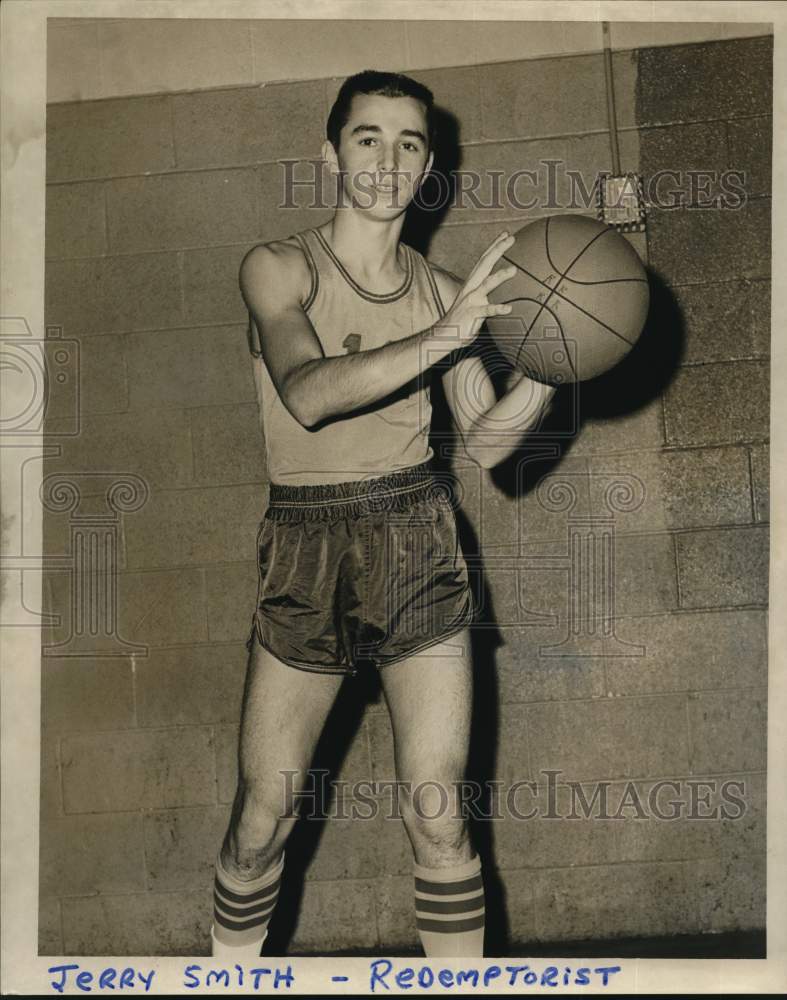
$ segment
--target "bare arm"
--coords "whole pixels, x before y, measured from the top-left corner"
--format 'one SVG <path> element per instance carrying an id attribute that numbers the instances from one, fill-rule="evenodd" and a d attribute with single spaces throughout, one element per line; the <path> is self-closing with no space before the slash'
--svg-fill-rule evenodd
<path id="1" fill-rule="evenodd" d="M 487 303 L 486 296 L 502 279 L 487 277 L 494 263 L 510 244 L 498 239 L 482 258 L 467 283 L 464 296 L 458 296 L 454 307 L 440 324 L 378 348 L 337 357 L 327 357 L 302 305 L 309 288 L 308 270 L 300 250 L 286 243 L 257 246 L 241 262 L 240 289 L 260 334 L 261 352 L 282 401 L 295 418 L 305 427 L 312 427 L 325 419 L 376 402 L 416 377 L 419 373 L 476 336 L 484 317 L 508 311 L 509 307 Z"/>
<path id="2" fill-rule="evenodd" d="M 539 423 L 550 407 L 555 388 L 532 380 L 516 369 L 510 372 L 505 393 L 499 400 L 483 360 L 475 353 L 461 358 L 443 374 L 443 385 L 450 410 L 468 457 L 484 468 L 490 468 L 506 459 L 520 446 L 523 436 Z M 434 271 L 443 302 L 452 302 L 463 284 L 456 277 L 440 270 Z"/>

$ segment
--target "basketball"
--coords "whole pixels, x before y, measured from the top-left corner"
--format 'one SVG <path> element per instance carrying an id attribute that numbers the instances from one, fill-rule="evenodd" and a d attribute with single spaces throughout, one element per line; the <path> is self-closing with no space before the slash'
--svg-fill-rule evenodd
<path id="1" fill-rule="evenodd" d="M 517 230 L 513 246 L 500 260 L 497 269 L 515 264 L 518 272 L 489 294 L 489 302 L 512 304 L 512 313 L 487 319 L 487 326 L 500 352 L 513 365 L 533 379 L 555 385 L 591 379 L 609 370 L 631 351 L 642 331 L 649 306 L 649 288 L 645 270 L 633 246 L 615 229 L 596 219 L 578 215 L 557 215 L 537 220 Z"/>

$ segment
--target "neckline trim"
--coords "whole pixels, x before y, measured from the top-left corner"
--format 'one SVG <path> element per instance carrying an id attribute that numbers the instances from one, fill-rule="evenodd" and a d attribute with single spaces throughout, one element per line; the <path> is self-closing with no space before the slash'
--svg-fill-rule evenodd
<path id="1" fill-rule="evenodd" d="M 312 231 L 343 277 L 356 293 L 369 301 L 381 303 L 396 301 L 408 292 L 412 284 L 414 269 L 409 246 L 403 243 L 399 244 L 404 248 L 406 269 L 405 279 L 400 287 L 389 293 L 374 293 L 361 286 L 353 277 L 345 267 L 332 249 L 319 229 L 315 228 Z"/>

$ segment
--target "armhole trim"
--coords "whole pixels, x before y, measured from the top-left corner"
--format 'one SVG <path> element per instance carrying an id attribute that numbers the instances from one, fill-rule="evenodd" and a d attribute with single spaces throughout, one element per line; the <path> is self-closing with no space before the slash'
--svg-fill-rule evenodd
<path id="1" fill-rule="evenodd" d="M 426 271 L 428 280 L 440 317 L 444 317 L 447 311 L 445 307 L 430 264 L 424 258 L 424 264 Z"/>
<path id="2" fill-rule="evenodd" d="M 306 300 L 303 304 L 304 311 L 308 311 L 313 304 L 319 289 L 319 274 L 310 248 L 303 234 L 297 232 L 294 237 L 303 251 L 306 258 L 310 274 L 310 289 Z"/>

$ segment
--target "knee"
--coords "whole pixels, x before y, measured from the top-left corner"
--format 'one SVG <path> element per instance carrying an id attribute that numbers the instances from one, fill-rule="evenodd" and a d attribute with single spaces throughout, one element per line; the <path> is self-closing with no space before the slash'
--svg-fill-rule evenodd
<path id="1" fill-rule="evenodd" d="M 233 807 L 231 822 L 225 845 L 236 859 L 253 854 L 259 859 L 275 860 L 274 855 L 278 855 L 295 821 L 294 815 L 288 813 L 281 800 L 268 787 L 240 782 Z"/>
<path id="2" fill-rule="evenodd" d="M 416 786 L 406 802 L 402 803 L 402 817 L 412 844 L 451 852 L 458 851 L 466 844 L 468 837 L 467 826 L 461 811 L 460 804 L 448 785 L 430 782 L 421 787 Z"/>

